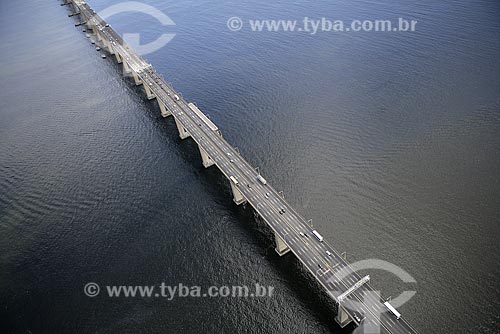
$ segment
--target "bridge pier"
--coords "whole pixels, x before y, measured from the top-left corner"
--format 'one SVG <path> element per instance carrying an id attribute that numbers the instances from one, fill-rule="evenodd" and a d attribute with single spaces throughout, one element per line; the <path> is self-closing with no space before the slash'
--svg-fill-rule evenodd
<path id="1" fill-rule="evenodd" d="M 215 164 L 214 160 L 212 160 L 212 159 L 207 153 L 200 145 L 199 148 L 201 155 L 202 159 L 202 163 L 205 168 L 207 168 Z"/>
<path id="2" fill-rule="evenodd" d="M 348 314 L 345 310 L 342 305 L 338 304 L 338 310 L 336 318 L 335 316 L 335 321 L 338 323 L 341 328 L 343 328 L 352 322 L 352 321 Z"/>
<path id="3" fill-rule="evenodd" d="M 124 71 L 126 74 L 130 74 L 132 71 L 128 63 L 126 62 L 128 61 L 123 61 L 123 67 Z"/>
<path id="4" fill-rule="evenodd" d="M 119 64 L 123 62 L 122 57 L 117 53 L 115 53 L 115 55 L 116 59 Z"/>
<path id="5" fill-rule="evenodd" d="M 67 5 L 71 5 L 71 8 L 75 11 L 72 15 L 71 13 L 71 17 L 77 15 L 82 15 L 83 18 L 83 16 L 79 10 L 79 8 L 72 2 L 74 1 L 65 1 L 63 2 Z"/>
<path id="6" fill-rule="evenodd" d="M 176 120 L 178 119 L 174 117 L 175 122 L 179 133 L 180 138 L 183 139 L 190 137 L 190 135 L 188 132 L 180 122 L 180 121 Z M 146 85 L 143 86 L 146 87 Z"/>
<path id="7" fill-rule="evenodd" d="M 277 255 L 282 256 L 286 254 L 290 251 L 290 249 L 283 240 L 277 233 L 274 233 L 275 241 L 276 244 L 275 251 L 279 254 Z"/>
<path id="8" fill-rule="evenodd" d="M 148 99 L 151 100 L 155 98 L 157 97 L 152 93 L 152 92 L 148 85 L 146 84 L 143 85 L 143 86 L 146 92 L 147 96 Z"/>
<path id="9" fill-rule="evenodd" d="M 96 37 L 97 41 L 103 41 L 103 39 L 99 31 L 100 30 L 96 30 Z"/>
<path id="10" fill-rule="evenodd" d="M 108 40 L 103 40 L 103 43 L 106 48 L 111 55 L 114 55 L 115 53 L 111 45 L 111 42 Z"/>
<path id="11" fill-rule="evenodd" d="M 231 181 L 230 182 L 231 187 L 233 194 L 233 201 L 238 205 L 242 204 L 246 202 L 246 200 L 243 196 L 241 192 L 235 184 Z"/>
<path id="12" fill-rule="evenodd" d="M 132 70 L 132 75 L 136 86 L 138 86 L 142 84 L 142 82 L 139 78 L 136 72 Z"/>
<path id="13" fill-rule="evenodd" d="M 167 117 L 173 114 L 171 114 L 171 113 L 165 105 L 157 98 L 157 100 L 161 113 L 162 117 Z"/>

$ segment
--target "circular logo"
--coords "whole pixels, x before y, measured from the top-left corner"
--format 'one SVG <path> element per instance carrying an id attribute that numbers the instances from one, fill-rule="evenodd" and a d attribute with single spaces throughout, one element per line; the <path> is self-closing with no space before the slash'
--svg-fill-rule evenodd
<path id="1" fill-rule="evenodd" d="M 100 290 L 100 288 L 98 284 L 91 282 L 89 283 L 87 283 L 84 288 L 84 293 L 89 297 L 95 297 L 99 294 Z"/>
<path id="2" fill-rule="evenodd" d="M 97 13 L 104 20 L 114 15 L 129 12 L 135 12 L 144 14 L 154 18 L 163 26 L 172 26 L 176 24 L 163 12 L 153 6 L 136 1 L 128 1 L 116 4 L 106 8 Z M 123 40 L 135 50 L 139 55 L 146 55 L 154 52 L 162 48 L 174 38 L 176 34 L 174 33 L 164 33 L 159 38 L 152 42 L 145 44 L 140 43 L 140 33 L 123 33 Z"/>
<path id="3" fill-rule="evenodd" d="M 243 22 L 241 18 L 237 17 L 232 17 L 228 19 L 227 24 L 228 29 L 232 31 L 237 31 L 241 30 L 243 26 Z"/>

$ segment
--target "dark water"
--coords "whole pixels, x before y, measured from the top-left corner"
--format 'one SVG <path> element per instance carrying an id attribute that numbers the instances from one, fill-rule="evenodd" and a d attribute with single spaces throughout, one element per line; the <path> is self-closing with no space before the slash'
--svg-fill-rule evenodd
<path id="1" fill-rule="evenodd" d="M 167 29 L 177 34 L 171 44 L 145 57 L 190 100 L 194 101 L 218 124 L 224 135 L 254 164 L 260 166 L 266 177 L 340 250 L 346 250 L 351 261 L 373 258 L 387 260 L 407 270 L 418 283 L 409 287 L 387 272 L 372 272 L 373 284 L 387 296 L 416 286 L 417 295 L 399 310 L 422 333 L 500 333 L 500 199 L 500 4 L 496 1 L 362 1 L 176 1 L 144 1 L 166 12 L 177 25 Z M 121 70 L 110 57 L 103 61 L 58 1 L 0 1 L 0 232 L 0 319 L 4 333 L 314 333 L 339 332 L 325 298 L 292 257 L 277 258 L 269 230 L 255 219 L 251 210 L 234 207 L 227 182 L 215 169 L 203 169 L 195 143 L 178 139 L 173 119 L 162 119 L 155 104 L 146 100 L 140 89 L 121 77 Z M 334 19 L 379 19 L 403 17 L 420 21 L 415 33 L 321 33 L 317 34 L 229 32 L 225 21 L 233 15 L 248 19 L 271 18 L 293 19 L 327 17 Z M 152 285 L 164 282 L 173 285 L 252 285 L 256 282 L 276 287 L 273 299 L 112 299 L 101 296 L 91 299 L 83 294 L 83 284 L 92 281 L 104 285 Z M 109 19 L 118 32 L 140 32 L 152 40 L 164 31 L 150 16 L 127 13 Z M 118 1 L 91 0 L 91 5 L 99 11 Z"/>

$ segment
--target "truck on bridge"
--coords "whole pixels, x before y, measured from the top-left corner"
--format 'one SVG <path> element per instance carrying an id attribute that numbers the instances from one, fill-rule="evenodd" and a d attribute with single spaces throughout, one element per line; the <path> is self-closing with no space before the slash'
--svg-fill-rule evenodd
<path id="1" fill-rule="evenodd" d="M 257 180 L 264 185 L 268 184 L 267 183 L 267 180 L 259 174 L 257 177 Z"/>
<path id="2" fill-rule="evenodd" d="M 401 315 L 387 300 L 384 304 L 389 310 L 390 311 L 395 315 L 397 320 L 399 320 L 401 316 Z"/>

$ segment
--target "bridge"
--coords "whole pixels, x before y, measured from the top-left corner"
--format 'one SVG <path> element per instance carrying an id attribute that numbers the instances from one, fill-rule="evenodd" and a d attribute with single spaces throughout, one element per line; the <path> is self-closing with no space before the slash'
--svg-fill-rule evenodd
<path id="1" fill-rule="evenodd" d="M 418 333 L 404 318 L 394 313 L 384 304 L 385 300 L 369 285 L 369 276 L 361 277 L 338 251 L 317 232 L 308 223 L 260 173 L 257 169 L 244 159 L 236 149 L 224 139 L 217 126 L 210 121 L 195 104 L 189 103 L 148 63 L 140 56 L 83 0 L 67 0 L 60 5 L 71 5 L 74 11 L 69 16 L 79 17 L 80 21 L 75 26 L 84 25 L 91 33 L 95 41 L 115 57 L 117 62 L 123 64 L 124 73 L 132 77 L 136 85 L 143 85 L 148 100 L 156 99 L 163 117 L 173 117 L 181 139 L 191 138 L 198 145 L 204 167 L 216 166 L 229 181 L 234 201 L 237 205 L 248 203 L 268 225 L 274 235 L 277 253 L 281 256 L 292 252 L 337 306 L 335 320 L 342 328 L 353 322 L 356 326 L 363 325 L 364 333 Z"/>

